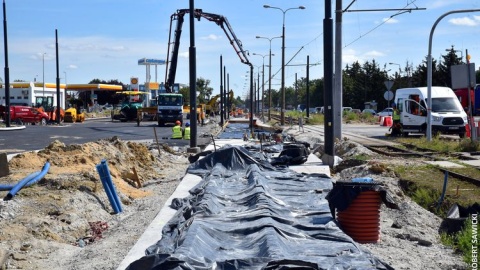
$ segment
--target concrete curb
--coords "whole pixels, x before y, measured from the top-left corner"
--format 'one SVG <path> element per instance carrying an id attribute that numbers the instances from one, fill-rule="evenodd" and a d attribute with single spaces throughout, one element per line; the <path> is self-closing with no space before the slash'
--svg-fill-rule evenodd
<path id="1" fill-rule="evenodd" d="M 16 126 L 12 127 L 0 127 L 0 131 L 4 131 L 19 130 L 24 129 L 27 127 L 25 126 Z"/>

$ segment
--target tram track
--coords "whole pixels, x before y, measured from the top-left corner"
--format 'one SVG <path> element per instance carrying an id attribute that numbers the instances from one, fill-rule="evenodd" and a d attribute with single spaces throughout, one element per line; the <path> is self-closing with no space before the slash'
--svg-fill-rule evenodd
<path id="1" fill-rule="evenodd" d="M 453 163 L 470 168 L 474 168 L 478 171 L 480 176 L 480 166 L 475 166 L 461 161 L 478 160 L 478 158 L 468 156 L 457 153 L 442 153 L 422 148 L 409 144 L 396 141 L 392 141 L 389 137 L 381 138 L 373 138 L 356 133 L 348 132 L 342 132 L 342 138 L 359 144 L 374 152 L 387 157 L 393 157 L 409 159 L 416 159 L 423 163 L 432 165 L 437 169 L 443 173 L 448 173 L 448 175 L 461 181 L 470 183 L 480 187 L 480 177 L 474 177 L 460 173 L 448 167 L 447 161 Z M 312 132 L 323 138 L 325 134 L 323 126 L 305 125 L 304 128 L 305 132 Z M 292 124 L 292 128 L 298 128 L 298 123 L 296 127 Z M 431 163 L 428 161 L 437 162 L 439 163 Z"/>

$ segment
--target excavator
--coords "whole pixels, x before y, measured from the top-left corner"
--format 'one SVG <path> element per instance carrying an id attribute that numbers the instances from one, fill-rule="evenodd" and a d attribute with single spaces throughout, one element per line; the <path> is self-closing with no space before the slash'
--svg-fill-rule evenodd
<path id="1" fill-rule="evenodd" d="M 219 106 L 218 101 L 219 97 L 221 100 L 221 95 L 219 94 L 210 99 L 206 104 L 206 108 L 205 110 L 207 115 L 211 115 L 213 114 L 217 115 L 221 112 L 219 112 Z M 228 96 L 228 104 L 232 107 L 234 95 L 233 90 L 230 90 Z"/>
<path id="2" fill-rule="evenodd" d="M 174 88 L 180 42 L 185 13 L 186 14 L 190 13 L 190 9 L 180 9 L 171 16 L 167 55 L 170 55 L 170 60 L 167 59 L 166 63 L 165 88 L 167 93 L 160 93 L 156 100 L 160 100 L 162 95 L 170 94 L 174 92 L 173 88 Z M 202 18 L 206 19 L 215 23 L 221 27 L 242 63 L 248 65 L 253 69 L 253 65 L 249 61 L 245 50 L 243 49 L 241 41 L 237 39 L 228 21 L 225 16 L 204 12 L 200 9 L 194 9 L 194 16 L 198 21 Z M 164 123 L 169 119 L 175 119 L 182 115 L 184 110 L 183 105 L 174 108 L 170 106 L 163 108 L 160 102 L 158 102 L 158 117 L 159 125 Z M 214 107 L 206 105 L 205 111 L 207 114 L 214 109 Z M 172 27 L 175 20 L 176 24 L 174 31 L 172 31 Z M 210 105 L 214 105 L 217 99 L 215 99 Z M 174 39 L 172 43 L 172 32 L 174 35 Z"/>
<path id="3" fill-rule="evenodd" d="M 220 99 L 220 94 L 218 94 L 210 99 L 206 104 L 206 114 L 209 115 L 217 115 L 219 112 L 217 101 L 219 97 Z"/>

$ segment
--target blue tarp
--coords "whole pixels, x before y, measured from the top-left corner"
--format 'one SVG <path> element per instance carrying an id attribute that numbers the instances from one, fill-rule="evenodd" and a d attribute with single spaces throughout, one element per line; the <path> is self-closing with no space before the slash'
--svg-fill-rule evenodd
<path id="1" fill-rule="evenodd" d="M 157 243 L 146 250 L 146 255 L 130 264 L 127 270 L 164 269 L 362 269 L 393 269 L 362 249 L 339 228 L 330 211 L 329 204 L 325 197 L 333 187 L 332 181 L 329 177 L 319 174 L 299 174 L 285 167 L 274 167 L 258 155 L 254 155 L 243 147 L 225 146 L 190 165 L 188 172 L 202 177 L 202 181 L 195 187 L 190 190 L 191 195 L 187 198 L 179 198 L 174 203 L 177 213 L 164 227 Z"/>

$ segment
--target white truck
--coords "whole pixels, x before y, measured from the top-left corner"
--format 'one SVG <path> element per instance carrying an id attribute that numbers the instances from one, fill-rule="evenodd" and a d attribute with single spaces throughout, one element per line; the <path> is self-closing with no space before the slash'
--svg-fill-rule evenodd
<path id="1" fill-rule="evenodd" d="M 431 120 L 432 134 L 457 134 L 460 138 L 464 138 L 468 121 L 467 115 L 453 90 L 447 87 L 431 86 L 431 93 L 432 102 L 431 115 Z M 411 133 L 421 133 L 426 134 L 427 126 L 427 117 L 428 91 L 427 87 L 419 87 L 415 88 L 405 88 L 397 89 L 395 95 L 395 102 L 400 112 L 400 122 L 402 126 L 402 130 L 403 136 L 407 136 Z"/>

